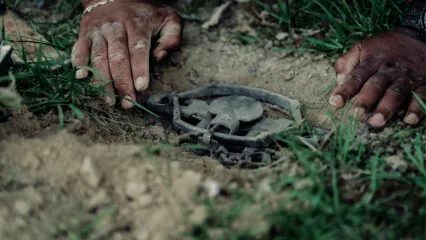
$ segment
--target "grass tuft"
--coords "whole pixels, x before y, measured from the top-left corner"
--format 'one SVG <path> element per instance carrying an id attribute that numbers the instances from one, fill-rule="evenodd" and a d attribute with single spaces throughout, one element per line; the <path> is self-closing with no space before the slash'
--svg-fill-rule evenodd
<path id="1" fill-rule="evenodd" d="M 265 1 L 255 0 L 258 11 L 264 11 L 268 16 L 270 21 L 277 22 L 283 31 L 293 31 L 299 34 L 305 41 L 302 47 L 308 49 L 330 53 L 342 53 L 359 41 L 363 39 L 377 34 L 390 29 L 400 22 L 402 16 L 403 0 L 375 0 L 369 1 L 365 0 L 353 1 L 300 0 L 296 1 L 283 0 L 277 1 Z M 304 33 L 306 29 L 313 30 L 318 32 L 312 36 L 306 36 Z"/>

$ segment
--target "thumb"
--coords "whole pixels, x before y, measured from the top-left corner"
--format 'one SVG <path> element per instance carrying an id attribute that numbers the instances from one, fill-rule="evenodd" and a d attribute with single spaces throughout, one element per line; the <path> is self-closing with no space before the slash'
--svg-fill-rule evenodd
<path id="1" fill-rule="evenodd" d="M 163 27 L 160 33 L 160 37 L 158 41 L 158 46 L 153 50 L 153 54 L 159 62 L 167 55 L 167 50 L 172 50 L 180 46 L 182 41 L 182 29 L 181 18 L 178 14 L 174 12 L 170 12 L 167 16 Z"/>
<path id="2" fill-rule="evenodd" d="M 359 42 L 348 51 L 343 55 L 337 59 L 335 64 L 334 67 L 336 75 L 336 79 L 337 85 L 341 85 L 345 80 L 348 74 L 352 72 L 360 63 L 361 44 Z"/>

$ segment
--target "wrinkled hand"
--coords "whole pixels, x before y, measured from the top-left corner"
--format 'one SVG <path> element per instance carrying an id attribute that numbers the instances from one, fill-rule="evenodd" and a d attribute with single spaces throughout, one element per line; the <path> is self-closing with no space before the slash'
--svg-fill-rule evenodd
<path id="1" fill-rule="evenodd" d="M 410 100 L 404 120 L 406 124 L 416 125 L 424 115 L 421 106 L 412 93 L 413 90 L 424 102 L 426 99 L 426 65 L 425 61 L 426 49 L 426 44 L 410 36 L 409 34 L 411 30 L 399 28 L 392 31 L 386 32 L 372 38 L 367 39 L 358 43 L 351 49 L 337 60 L 335 66 L 335 70 L 337 77 L 337 86 L 332 94 L 330 98 L 330 104 L 338 108 L 342 108 L 346 102 L 356 95 L 353 108 L 354 114 L 360 120 L 366 119 L 368 113 L 373 113 L 372 117 L 368 119 L 369 124 L 374 127 L 383 127 L 391 117 L 401 109 L 405 100 Z"/>
<path id="2" fill-rule="evenodd" d="M 154 56 L 159 62 L 167 55 L 168 51 L 180 46 L 182 28 L 180 16 L 173 11 L 157 7 L 145 0 L 116 0 L 97 7 L 82 17 L 80 25 L 79 38 L 73 47 L 71 59 L 74 66 L 78 67 L 87 66 L 90 60 L 92 66 L 103 78 L 94 75 L 94 84 L 101 84 L 112 79 L 114 84 L 107 85 L 105 90 L 110 94 L 105 99 L 108 104 L 114 105 L 116 101 L 114 94 L 114 85 L 119 95 L 135 101 L 136 97 L 136 91 L 146 90 L 149 84 L 149 56 L 152 38 L 159 37 L 158 44 L 153 51 Z M 76 79 L 82 79 L 88 76 L 88 71 L 80 68 L 76 73 Z M 132 103 L 122 98 L 121 103 L 123 108 L 127 109 L 133 107 Z M 85 7 L 100 1 L 96 0 L 88 3 Z"/>

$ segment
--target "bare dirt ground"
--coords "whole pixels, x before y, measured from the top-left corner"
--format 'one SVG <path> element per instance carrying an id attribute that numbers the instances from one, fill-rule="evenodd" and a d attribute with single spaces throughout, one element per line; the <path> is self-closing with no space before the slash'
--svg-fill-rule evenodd
<path id="1" fill-rule="evenodd" d="M 52 112 L 43 116 L 36 116 L 24 110 L 0 125 L 0 239 L 69 239 L 78 237 L 87 239 L 183 239 L 182 233 L 188 233 L 190 225 L 203 221 L 207 210 L 202 202 L 197 201 L 198 194 L 220 195 L 218 186 L 250 187 L 257 193 L 261 186 L 250 181 L 254 174 L 244 170 L 225 169 L 215 160 L 208 157 L 200 157 L 183 149 L 162 147 L 158 154 L 152 154 L 155 144 L 166 143 L 176 137 L 167 121 L 156 119 L 140 112 L 129 112 L 125 114 L 115 110 L 106 110 L 104 115 L 90 120 L 74 120 L 71 115 L 66 116 L 66 130 L 60 131 L 56 114 Z M 287 55 L 256 46 L 245 46 L 229 41 L 230 28 L 219 28 L 207 33 L 202 32 L 199 24 L 187 23 L 185 30 L 184 47 L 167 62 L 154 68 L 154 80 L 151 86 L 151 93 L 188 90 L 208 83 L 219 82 L 233 83 L 268 89 L 299 100 L 302 104 L 304 118 L 315 126 L 329 127 L 329 120 L 324 112 L 332 109 L 328 107 L 326 89 L 334 80 L 331 61 L 321 56 L 307 54 Z"/>

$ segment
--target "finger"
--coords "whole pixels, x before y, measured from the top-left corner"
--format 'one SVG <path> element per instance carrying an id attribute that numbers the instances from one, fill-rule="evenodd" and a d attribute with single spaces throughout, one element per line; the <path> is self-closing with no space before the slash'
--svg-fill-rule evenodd
<path id="1" fill-rule="evenodd" d="M 138 24 L 133 21 L 128 21 L 130 22 L 126 22 L 126 26 L 128 37 L 128 42 L 130 57 L 131 66 L 135 89 L 139 91 L 146 90 L 149 84 L 149 55 L 151 40 L 152 30 L 148 23 L 142 23 Z"/>
<path id="2" fill-rule="evenodd" d="M 72 65 L 75 67 L 87 67 L 89 62 L 89 57 L 91 49 L 92 43 L 91 39 L 87 37 L 84 37 L 77 40 L 72 49 L 71 58 Z M 82 79 L 87 77 L 88 75 L 88 70 L 86 69 L 78 69 L 76 73 L 76 78 L 78 79 Z"/>
<path id="3" fill-rule="evenodd" d="M 101 29 L 103 35 L 106 39 L 108 43 L 108 59 L 111 75 L 112 76 L 119 95 L 123 97 L 121 104 L 123 108 L 128 109 L 133 107 L 133 103 L 125 99 L 129 99 L 133 101 L 136 99 L 135 94 L 132 76 L 131 75 L 131 70 L 130 66 L 129 53 L 127 41 L 127 35 L 122 24 L 118 23 L 109 23 L 103 25 Z"/>
<path id="4" fill-rule="evenodd" d="M 370 58 L 365 60 L 349 74 L 347 76 L 342 84 L 338 85 L 331 95 L 329 100 L 330 104 L 338 108 L 342 108 L 348 100 L 349 100 L 358 93 L 364 84 L 371 76 L 377 72 L 378 68 L 378 62 L 375 58 Z"/>
<path id="5" fill-rule="evenodd" d="M 161 30 L 160 35 L 158 42 L 158 46 L 154 49 L 153 54 L 156 57 L 157 61 L 161 61 L 166 55 L 168 50 L 172 50 L 180 46 L 182 41 L 181 42 L 182 34 L 182 23 L 181 25 L 182 20 L 180 16 L 175 12 L 171 11 L 173 12 L 168 13 L 166 17 L 164 26 Z"/>
<path id="6" fill-rule="evenodd" d="M 407 113 L 404 119 L 404 122 L 411 125 L 415 125 L 419 123 L 420 119 L 424 116 L 426 109 L 423 108 L 419 100 L 413 95 L 407 111 Z M 414 92 L 416 94 L 418 98 L 420 98 L 423 103 L 426 103 L 426 85 L 424 85 L 420 87 Z"/>
<path id="7" fill-rule="evenodd" d="M 394 82 L 398 77 L 397 73 L 391 69 L 384 69 L 373 75 L 363 86 L 361 90 L 357 95 L 353 107 L 354 107 L 353 111 L 353 115 L 362 121 L 366 118 L 366 113 L 367 115 L 379 101 L 383 96 L 393 81 Z"/>
<path id="8" fill-rule="evenodd" d="M 346 78 L 360 63 L 361 44 L 359 43 L 358 43 L 349 50 L 343 55 L 337 59 L 335 64 L 334 67 L 336 75 L 336 79 L 337 85 L 339 85 L 343 83 Z"/>
<path id="9" fill-rule="evenodd" d="M 108 48 L 106 39 L 102 35 L 99 31 L 95 31 L 91 36 L 92 41 L 91 62 L 92 66 L 96 72 L 94 75 L 94 84 L 98 85 L 102 84 L 103 85 L 107 84 L 104 91 L 109 95 L 105 96 L 105 100 L 110 106 L 115 104 L 114 90 L 112 82 L 108 84 L 106 83 L 112 80 L 111 76 L 108 61 Z"/>
<path id="10" fill-rule="evenodd" d="M 371 126 L 376 127 L 383 127 L 386 123 L 401 107 L 404 101 L 407 97 L 412 89 L 412 85 L 413 81 L 409 77 L 403 76 L 394 81 L 391 85 L 386 91 L 384 96 L 380 101 L 377 107 L 373 116 L 368 121 Z"/>

